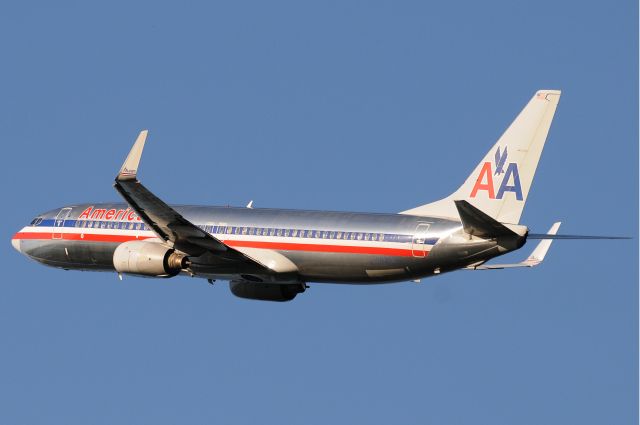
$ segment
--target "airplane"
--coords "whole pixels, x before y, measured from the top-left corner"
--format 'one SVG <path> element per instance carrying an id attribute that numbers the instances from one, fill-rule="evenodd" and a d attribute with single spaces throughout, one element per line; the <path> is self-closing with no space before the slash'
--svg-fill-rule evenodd
<path id="1" fill-rule="evenodd" d="M 519 222 L 561 94 L 559 90 L 539 90 L 458 189 L 446 198 L 397 213 L 365 213 L 254 208 L 252 202 L 243 208 L 167 204 L 141 184 L 137 172 L 148 132 L 141 131 L 115 179 L 114 187 L 126 203 L 98 203 L 69 205 L 40 214 L 12 237 L 12 245 L 17 251 L 42 264 L 68 270 L 115 271 L 121 280 L 123 275 L 164 278 L 182 275 L 207 279 L 210 284 L 218 280 L 228 281 L 233 294 L 242 298 L 271 301 L 290 301 L 307 289 L 310 282 L 327 283 L 370 284 L 413 281 L 460 269 L 484 270 L 538 266 L 543 260 L 553 239 L 616 239 L 620 237 L 558 235 L 559 221 L 545 234 L 535 234 Z M 528 239 L 541 240 L 527 260 L 512 264 L 490 264 L 489 260 L 522 247 Z"/>

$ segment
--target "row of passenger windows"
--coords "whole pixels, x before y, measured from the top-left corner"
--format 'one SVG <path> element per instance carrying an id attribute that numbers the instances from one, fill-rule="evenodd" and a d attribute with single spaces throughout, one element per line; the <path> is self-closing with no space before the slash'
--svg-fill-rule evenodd
<path id="1" fill-rule="evenodd" d="M 92 228 L 111 229 L 134 230 L 152 230 L 146 224 L 139 222 L 124 222 L 104 221 L 82 220 L 77 220 L 75 223 L 75 227 L 80 228 Z"/>
<path id="2" fill-rule="evenodd" d="M 198 225 L 198 227 L 208 233 L 216 235 L 246 235 L 303 238 L 323 239 L 376 241 L 395 242 L 404 242 L 412 237 L 407 235 L 375 233 L 361 232 L 353 232 L 299 229 L 274 228 L 216 225 Z M 152 228 L 141 222 L 128 222 L 106 221 L 82 220 L 75 220 L 74 228 L 91 228 L 129 230 L 141 230 L 148 231 Z M 34 225 L 40 224 L 34 220 Z"/>
<path id="3" fill-rule="evenodd" d="M 223 234 L 246 235 L 303 238 L 327 239 L 350 240 L 381 241 L 389 241 L 396 239 L 402 235 L 394 235 L 378 233 L 356 232 L 351 232 L 318 230 L 298 229 L 274 228 L 229 226 L 206 225 L 198 225 L 203 230 L 212 234 Z"/>

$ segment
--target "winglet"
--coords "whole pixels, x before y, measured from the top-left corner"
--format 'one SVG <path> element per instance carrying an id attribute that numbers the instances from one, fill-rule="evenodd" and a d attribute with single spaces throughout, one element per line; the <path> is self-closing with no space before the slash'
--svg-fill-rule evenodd
<path id="1" fill-rule="evenodd" d="M 139 134 L 116 178 L 116 180 L 136 180 L 137 171 L 144 146 L 148 132 L 148 130 L 142 130 Z"/>
<path id="2" fill-rule="evenodd" d="M 545 239 L 540 241 L 534 250 L 531 254 L 523 263 L 528 265 L 532 267 L 539 264 L 543 261 L 545 256 L 549 249 L 553 240 L 551 239 Z M 555 222 L 547 233 L 549 235 L 556 235 L 559 228 L 562 222 Z"/>

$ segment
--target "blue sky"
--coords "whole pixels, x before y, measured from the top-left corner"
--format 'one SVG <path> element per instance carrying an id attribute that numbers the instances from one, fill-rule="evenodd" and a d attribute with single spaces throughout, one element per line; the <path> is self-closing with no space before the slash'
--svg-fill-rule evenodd
<path id="1" fill-rule="evenodd" d="M 417 283 L 371 286 L 317 285 L 288 305 L 234 299 L 224 283 L 213 286 L 188 278 L 165 280 L 126 278 L 120 283 L 114 274 L 67 272 L 38 266 L 11 249 L 9 237 L 38 213 L 70 203 L 119 200 L 111 183 L 139 129 L 151 129 L 140 174 L 145 184 L 168 202 L 243 205 L 250 200 L 263 207 L 396 212 L 445 196 L 457 187 L 538 88 L 563 89 L 563 96 L 521 221 L 537 232 L 546 231 L 553 221 L 562 220 L 565 234 L 638 234 L 638 5 L 626 2 L 490 1 L 480 2 L 292 2 L 20 2 L 4 6 L 0 18 L 2 45 L 0 128 L 4 160 L 1 172 L 4 197 L 1 255 L 3 274 L 0 299 L 0 422 L 30 424 L 196 423 L 541 424 L 635 423 L 638 410 L 638 241 L 555 241 L 544 265 L 536 269 L 453 273 Z M 524 259 L 531 246 L 504 259 Z"/>

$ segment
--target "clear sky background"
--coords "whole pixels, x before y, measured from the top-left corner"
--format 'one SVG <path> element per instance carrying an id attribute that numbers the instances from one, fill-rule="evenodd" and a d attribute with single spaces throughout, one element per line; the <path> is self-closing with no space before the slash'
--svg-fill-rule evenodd
<path id="1" fill-rule="evenodd" d="M 0 303 L 0 422 L 8 424 L 220 423 L 229 424 L 572 424 L 635 423 L 638 411 L 638 19 L 637 2 L 497 1 L 478 2 L 340 1 L 306 2 L 17 2 L 1 6 L 0 127 L 3 196 Z M 260 207 L 396 212 L 444 197 L 460 184 L 538 88 L 562 89 L 563 94 L 521 222 L 542 233 L 556 220 L 563 220 L 562 233 L 633 235 L 633 241 L 555 241 L 543 266 L 534 269 L 481 272 L 460 271 L 415 283 L 363 287 L 316 284 L 290 304 L 245 301 L 231 296 L 227 284 L 186 278 L 158 280 L 50 269 L 29 261 L 10 248 L 10 236 L 41 212 L 71 203 L 120 200 L 111 184 L 139 129 L 151 129 L 140 175 L 147 186 L 168 202 L 244 205 L 251 199 Z M 533 247 L 529 245 L 502 260 L 522 260 Z"/>

